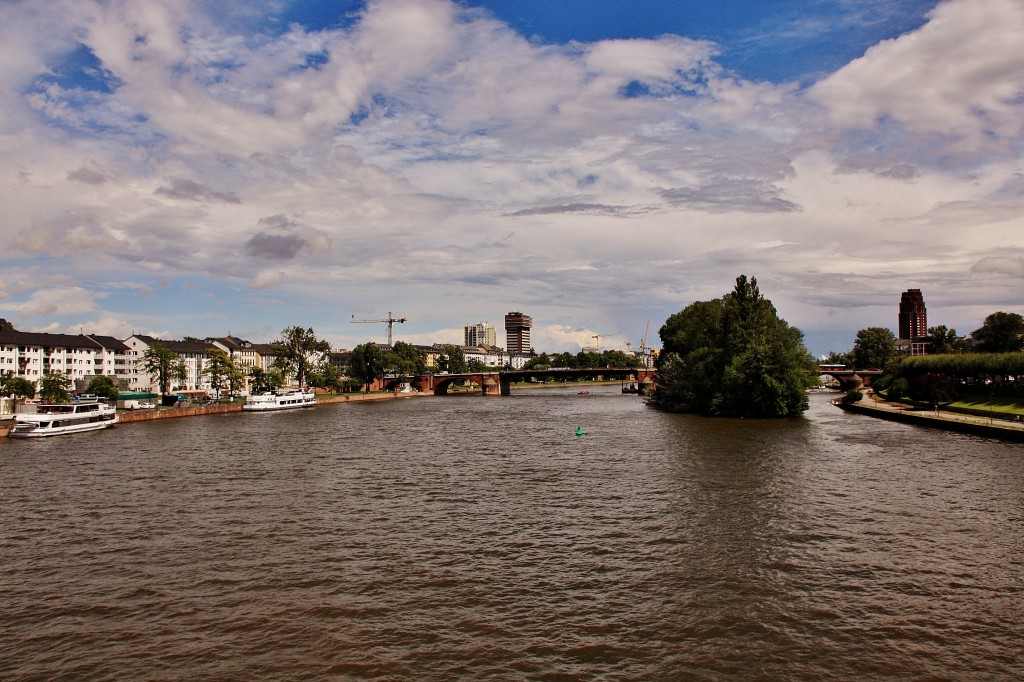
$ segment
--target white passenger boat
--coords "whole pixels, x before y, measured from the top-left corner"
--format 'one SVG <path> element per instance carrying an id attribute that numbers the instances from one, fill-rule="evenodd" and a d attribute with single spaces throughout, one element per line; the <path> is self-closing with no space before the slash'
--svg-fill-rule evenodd
<path id="1" fill-rule="evenodd" d="M 267 411 L 311 407 L 316 406 L 316 398 L 314 392 L 304 392 L 299 390 L 284 392 L 267 392 L 248 396 L 242 409 L 246 411 Z"/>
<path id="2" fill-rule="evenodd" d="M 15 424 L 8 437 L 39 437 L 71 434 L 102 429 L 111 427 L 119 421 L 115 406 L 93 399 L 84 399 L 68 404 L 40 404 L 35 413 L 20 413 L 15 415 Z"/>

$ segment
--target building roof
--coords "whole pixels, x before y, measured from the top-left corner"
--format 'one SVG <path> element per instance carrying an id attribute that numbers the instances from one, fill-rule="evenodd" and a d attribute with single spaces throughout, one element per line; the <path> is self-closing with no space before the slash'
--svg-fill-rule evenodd
<path id="1" fill-rule="evenodd" d="M 53 348 L 84 348 L 98 350 L 105 347 L 92 338 L 83 334 L 76 335 L 0 330 L 0 344 L 28 346 L 39 346 Z"/>

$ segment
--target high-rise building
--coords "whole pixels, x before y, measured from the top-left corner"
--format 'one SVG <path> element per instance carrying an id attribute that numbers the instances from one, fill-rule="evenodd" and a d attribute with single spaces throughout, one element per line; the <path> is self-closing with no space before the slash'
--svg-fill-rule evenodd
<path id="1" fill-rule="evenodd" d="M 507 338 L 506 351 L 511 354 L 515 353 L 522 354 L 529 354 L 531 351 L 530 334 L 530 330 L 532 326 L 532 318 L 519 312 L 510 312 L 505 315 L 505 327 Z"/>
<path id="2" fill-rule="evenodd" d="M 899 331 L 899 339 L 913 341 L 919 338 L 927 336 L 927 315 L 922 293 L 920 289 L 909 289 L 902 294 L 899 309 L 898 327 Z"/>
<path id="3" fill-rule="evenodd" d="M 497 344 L 495 328 L 485 321 L 472 325 L 464 326 L 465 340 L 465 346 L 482 346 L 493 347 Z"/>

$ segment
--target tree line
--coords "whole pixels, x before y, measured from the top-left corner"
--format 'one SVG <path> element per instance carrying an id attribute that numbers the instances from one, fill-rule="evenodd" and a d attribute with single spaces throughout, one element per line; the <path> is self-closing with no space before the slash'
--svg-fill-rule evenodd
<path id="1" fill-rule="evenodd" d="M 849 353 L 830 353 L 827 361 L 860 369 L 882 369 L 885 374 L 874 382 L 874 389 L 893 399 L 908 398 L 935 406 L 955 400 L 962 393 L 983 393 L 1020 397 L 1024 394 L 1024 315 L 999 311 L 987 316 L 981 327 L 972 332 L 969 339 L 958 335 L 956 330 L 942 325 L 928 328 L 927 335 L 919 340 L 926 342 L 926 355 L 906 356 L 898 351 L 897 340 L 891 330 L 881 327 L 872 327 L 858 331 L 854 346 Z M 853 393 L 848 399 L 859 399 L 860 393 Z"/>

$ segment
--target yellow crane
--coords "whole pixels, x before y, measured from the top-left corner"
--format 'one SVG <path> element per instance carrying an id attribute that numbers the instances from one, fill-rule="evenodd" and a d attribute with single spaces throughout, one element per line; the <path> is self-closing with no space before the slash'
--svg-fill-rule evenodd
<path id="1" fill-rule="evenodd" d="M 647 321 L 645 329 L 639 348 L 642 355 L 646 354 L 649 349 L 647 345 L 648 334 L 649 332 L 650 321 Z"/>
<path id="2" fill-rule="evenodd" d="M 352 318 L 351 323 L 371 323 L 378 324 L 383 323 L 387 324 L 387 343 L 390 348 L 393 344 L 393 325 L 396 323 L 405 323 L 408 319 L 407 317 L 395 318 L 390 310 L 385 317 L 381 316 L 376 318 L 357 320 Z"/>

